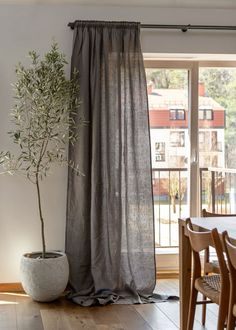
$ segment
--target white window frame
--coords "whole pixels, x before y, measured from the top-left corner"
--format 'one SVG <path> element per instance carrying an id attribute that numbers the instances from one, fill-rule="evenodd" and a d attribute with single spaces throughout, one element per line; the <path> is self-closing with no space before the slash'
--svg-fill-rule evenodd
<path id="1" fill-rule="evenodd" d="M 213 121 L 214 120 L 214 116 L 213 111 L 212 109 L 202 108 L 200 108 L 199 111 L 199 120 Z M 207 118 L 207 113 L 209 112 L 211 113 L 211 117 L 209 118 Z M 200 113 L 204 114 L 203 115 L 202 119 L 201 117 L 200 119 Z"/>
<path id="2" fill-rule="evenodd" d="M 185 61 L 179 60 L 175 61 L 171 60 L 171 61 L 153 59 L 151 60 L 145 60 L 145 68 L 163 68 L 170 69 L 168 68 L 179 69 L 188 69 L 189 73 L 189 126 L 189 133 L 190 153 L 189 158 L 192 162 L 189 162 L 189 187 L 191 187 L 188 194 L 189 208 L 189 212 L 190 216 L 200 216 L 200 189 L 199 166 L 198 134 L 198 81 L 199 69 L 202 67 L 236 67 L 236 61 Z M 156 248 L 156 255 L 158 255 L 157 270 L 158 272 L 162 272 L 163 274 L 178 273 L 179 269 L 178 256 L 178 248 Z M 184 140 L 187 142 L 187 133 Z"/>
<path id="3" fill-rule="evenodd" d="M 187 69 L 189 74 L 188 84 L 189 106 L 189 125 L 188 123 L 189 141 L 189 184 L 188 198 L 189 204 L 189 215 L 193 217 L 194 216 L 200 216 L 200 191 L 199 168 L 199 158 L 198 135 L 198 108 L 199 110 L 198 101 L 198 97 L 199 69 L 202 67 L 221 67 L 225 68 L 236 67 L 236 61 L 191 61 L 156 59 L 145 59 L 144 63 L 146 68 L 171 69 Z M 186 138 L 187 141 L 187 135 Z"/>
<path id="4" fill-rule="evenodd" d="M 171 68 L 180 69 L 184 69 L 188 70 L 189 79 L 188 80 L 188 93 L 189 97 L 188 99 L 189 103 L 188 107 L 189 111 L 189 148 L 190 152 L 189 157 L 189 171 L 188 187 L 190 187 L 188 194 L 189 208 L 189 212 L 190 216 L 199 216 L 199 205 L 200 200 L 199 195 L 199 179 L 197 181 L 196 178 L 199 178 L 198 154 L 198 63 L 193 61 L 176 61 L 154 60 L 145 60 L 145 68 L 154 68 L 167 69 Z M 187 135 L 186 138 L 187 141 Z"/>
<path id="5" fill-rule="evenodd" d="M 155 142 L 155 161 L 158 162 L 165 162 L 166 158 L 166 149 L 165 142 Z M 158 148 L 157 150 L 157 145 L 161 146 L 160 151 Z"/>
<path id="6" fill-rule="evenodd" d="M 170 147 L 172 147 L 176 148 L 176 147 L 180 148 L 185 147 L 185 131 L 183 130 L 171 130 L 170 132 L 169 139 L 170 143 Z M 174 140 L 172 136 L 176 137 L 175 138 Z M 182 137 L 182 142 L 181 140 Z"/>

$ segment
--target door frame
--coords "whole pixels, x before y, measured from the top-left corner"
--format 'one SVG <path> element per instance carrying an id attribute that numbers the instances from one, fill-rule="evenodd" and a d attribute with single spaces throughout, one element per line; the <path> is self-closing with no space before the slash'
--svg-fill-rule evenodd
<path id="1" fill-rule="evenodd" d="M 190 216 L 199 216 L 200 196 L 200 187 L 198 155 L 198 82 L 199 62 L 193 61 L 185 61 L 177 60 L 179 61 L 165 60 L 155 60 L 145 60 L 144 62 L 145 68 L 172 69 L 183 69 L 188 70 L 188 102 L 189 114 L 188 127 L 189 135 L 188 174 L 188 200 L 189 212 Z"/>
<path id="2" fill-rule="evenodd" d="M 236 61 L 218 60 L 198 61 L 200 60 L 183 60 L 180 58 L 175 60 L 155 59 L 144 59 L 145 68 L 172 69 L 185 69 L 189 71 L 188 88 L 189 114 L 188 128 L 189 130 L 189 153 L 188 172 L 189 180 L 188 178 L 189 186 L 188 192 L 189 214 L 192 218 L 194 216 L 198 216 L 201 214 L 200 205 L 200 187 L 199 164 L 198 123 L 198 99 L 199 101 L 198 91 L 199 69 L 202 67 L 220 67 L 225 68 L 236 67 Z"/>
<path id="3" fill-rule="evenodd" d="M 231 61 L 223 60 L 225 61 L 213 60 L 203 61 L 195 60 L 181 60 L 181 58 L 177 60 L 153 59 L 145 59 L 144 62 L 145 68 L 172 69 L 187 69 L 189 73 L 188 85 L 189 115 L 188 127 L 189 129 L 189 160 L 188 164 L 189 186 L 190 188 L 188 192 L 189 214 L 191 216 L 198 216 L 201 214 L 200 205 L 200 181 L 199 168 L 198 125 L 198 98 L 199 100 L 198 91 L 199 69 L 202 67 L 220 67 L 225 68 L 236 67 L 236 61 Z M 171 248 L 170 247 L 157 249 L 161 253 L 156 252 L 156 258 L 158 258 L 157 267 L 158 276 L 163 273 L 163 277 L 169 277 L 171 273 L 174 275 L 178 274 L 178 248 Z"/>

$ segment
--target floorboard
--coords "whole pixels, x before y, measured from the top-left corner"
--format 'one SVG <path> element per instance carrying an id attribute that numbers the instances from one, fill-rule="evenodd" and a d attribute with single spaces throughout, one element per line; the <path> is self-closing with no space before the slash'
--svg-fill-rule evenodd
<path id="1" fill-rule="evenodd" d="M 153 304 L 149 305 L 139 305 L 135 306 L 135 308 L 146 321 L 150 326 L 153 329 L 157 330 L 161 329 L 170 330 L 178 329 L 178 325 L 177 327 L 174 322 L 172 322 L 158 307 L 157 309 L 157 304 Z"/>
<path id="2" fill-rule="evenodd" d="M 153 304 L 133 305 L 111 305 L 100 307 L 81 307 L 67 300 L 63 297 L 52 303 L 38 303 L 33 301 L 27 295 L 16 293 L 5 293 L 0 293 L 0 330 L 174 330 L 179 329 L 179 303 L 175 301 L 169 302 L 162 302 Z M 194 330 L 216 330 L 218 307 L 211 303 L 207 308 L 207 319 L 206 326 L 202 328 L 201 321 L 201 306 L 197 306 L 194 328 Z M 178 279 L 161 279 L 157 281 L 155 292 L 166 295 L 179 296 Z"/>
<path id="3" fill-rule="evenodd" d="M 17 330 L 44 330 L 41 317 L 40 311 L 42 304 L 37 303 L 33 303 L 32 301 L 27 295 L 23 294 L 15 294 L 15 298 L 16 304 L 15 306 L 16 310 L 16 316 Z"/>

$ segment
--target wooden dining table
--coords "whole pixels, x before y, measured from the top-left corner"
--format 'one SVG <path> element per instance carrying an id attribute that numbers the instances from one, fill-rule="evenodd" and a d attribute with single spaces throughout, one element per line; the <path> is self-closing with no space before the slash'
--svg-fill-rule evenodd
<path id="1" fill-rule="evenodd" d="M 186 219 L 179 219 L 179 262 L 180 272 L 179 276 L 180 288 L 180 330 L 187 330 L 187 322 L 190 294 L 191 272 L 191 249 L 189 239 L 186 233 Z M 226 230 L 234 243 L 236 243 L 236 217 L 222 217 L 195 217 L 191 218 L 192 223 L 195 230 L 200 231 L 207 231 L 216 228 L 220 234 Z"/>

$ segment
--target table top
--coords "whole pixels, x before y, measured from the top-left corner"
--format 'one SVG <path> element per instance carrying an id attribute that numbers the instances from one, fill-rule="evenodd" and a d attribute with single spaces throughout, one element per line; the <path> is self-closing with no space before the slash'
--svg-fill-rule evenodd
<path id="1" fill-rule="evenodd" d="M 225 230 L 227 231 L 230 238 L 236 239 L 236 217 L 231 217 L 233 216 L 228 217 L 224 216 L 225 217 L 216 216 L 218 217 L 192 217 L 191 219 L 192 223 L 200 228 L 200 229 L 205 230 L 211 230 L 215 228 L 216 227 L 220 235 Z M 181 221 L 185 221 L 185 219 L 180 219 Z"/>

